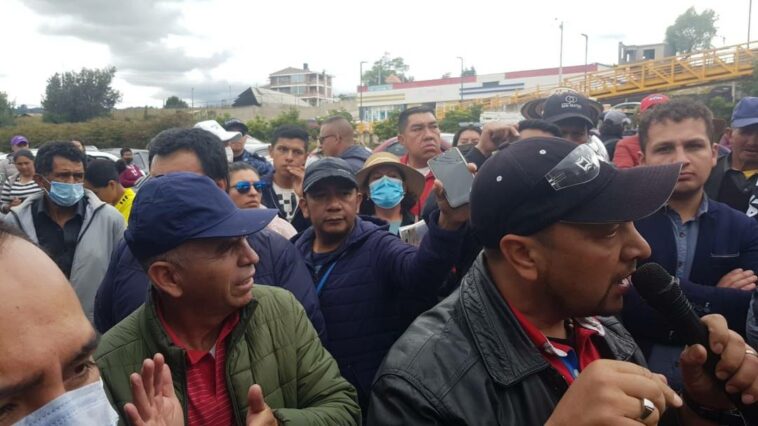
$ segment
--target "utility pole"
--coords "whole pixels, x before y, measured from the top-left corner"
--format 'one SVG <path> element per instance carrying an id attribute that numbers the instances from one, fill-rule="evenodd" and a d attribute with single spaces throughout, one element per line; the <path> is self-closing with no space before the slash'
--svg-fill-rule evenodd
<path id="1" fill-rule="evenodd" d="M 747 43 L 747 47 L 749 50 L 750 46 L 750 40 L 751 24 L 752 4 L 752 0 L 749 0 L 748 24 L 747 37 L 748 38 Z"/>
<path id="2" fill-rule="evenodd" d="M 585 90 L 585 94 L 589 96 L 589 91 L 588 70 L 587 71 L 588 63 L 588 35 L 584 33 L 580 34 L 585 38 L 585 46 L 584 69 L 584 74 Z"/>
<path id="3" fill-rule="evenodd" d="M 195 87 L 191 88 L 191 108 L 194 109 L 194 88 Z"/>
<path id="4" fill-rule="evenodd" d="M 562 85 L 563 63 L 563 39 L 564 23 L 565 22 L 561 21 L 559 26 L 560 30 L 560 43 L 559 66 L 559 77 L 558 82 L 559 86 Z"/>
<path id="5" fill-rule="evenodd" d="M 362 100 L 363 96 L 363 65 L 367 63 L 366 61 L 360 61 L 359 67 L 360 69 L 360 76 L 359 80 L 360 84 L 359 89 L 359 121 L 363 121 L 363 110 L 362 112 L 363 104 Z"/>
<path id="6" fill-rule="evenodd" d="M 464 61 L 462 57 L 458 56 L 457 59 L 459 59 L 461 64 L 460 83 L 460 90 L 459 88 L 460 94 L 460 102 L 462 105 L 463 101 L 463 81 L 464 65 Z"/>

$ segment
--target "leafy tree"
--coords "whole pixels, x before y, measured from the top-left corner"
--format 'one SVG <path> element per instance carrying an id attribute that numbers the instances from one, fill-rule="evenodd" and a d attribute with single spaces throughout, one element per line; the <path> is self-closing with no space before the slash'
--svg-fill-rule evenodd
<path id="1" fill-rule="evenodd" d="M 259 140 L 264 141 L 268 141 L 272 132 L 271 125 L 266 119 L 261 116 L 256 116 L 253 120 L 247 121 L 248 133 L 251 136 Z"/>
<path id="2" fill-rule="evenodd" d="M 714 117 L 723 119 L 730 123 L 732 111 L 734 107 L 734 102 L 730 102 L 720 96 L 716 96 L 707 101 L 706 105 L 712 112 Z"/>
<path id="3" fill-rule="evenodd" d="M 472 67 L 466 69 L 462 72 L 461 76 L 465 77 L 468 76 L 475 76 L 477 75 L 474 66 L 470 66 Z"/>
<path id="4" fill-rule="evenodd" d="M 93 118 L 109 114 L 115 105 L 121 98 L 121 93 L 111 88 L 111 83 L 116 71 L 115 66 L 101 70 L 97 69 L 93 70 L 84 68 L 79 72 L 56 73 L 48 79 L 46 91 L 42 104 L 45 110 L 44 117 L 45 121 L 56 123 L 69 122 L 81 122 Z"/>
<path id="5" fill-rule="evenodd" d="M 15 120 L 14 107 L 14 103 L 9 101 L 6 92 L 0 92 L 0 126 L 9 126 L 14 124 Z"/>
<path id="6" fill-rule="evenodd" d="M 385 52 L 385 55 L 374 63 L 371 69 L 364 72 L 363 77 L 363 83 L 367 85 L 380 85 L 384 84 L 386 78 L 394 74 L 403 82 L 412 81 L 413 77 L 405 75 L 409 68 L 409 66 L 405 64 L 404 59 L 401 57 L 390 58 L 389 54 Z"/>
<path id="7" fill-rule="evenodd" d="M 175 108 L 179 109 L 188 108 L 189 106 L 186 102 L 176 96 L 172 96 L 168 98 L 167 98 L 165 102 L 164 108 Z"/>
<path id="8" fill-rule="evenodd" d="M 702 13 L 698 14 L 693 6 L 676 19 L 675 23 L 667 28 L 666 32 L 665 41 L 673 48 L 676 53 L 689 53 L 694 50 L 703 49 L 710 47 L 712 38 L 716 35 L 717 29 L 715 25 L 718 17 L 713 9 L 705 9 Z"/>
<path id="9" fill-rule="evenodd" d="M 447 112 L 444 117 L 439 123 L 440 129 L 443 132 L 456 133 L 460 128 L 460 123 L 469 123 L 473 122 L 475 123 L 479 122 L 483 106 L 475 104 L 467 108 L 462 108 Z"/>
<path id="10" fill-rule="evenodd" d="M 398 124 L 400 111 L 394 111 L 389 114 L 387 119 L 383 121 L 374 123 L 373 128 L 374 134 L 376 134 L 380 141 L 383 141 L 397 135 L 398 133 Z"/>
<path id="11" fill-rule="evenodd" d="M 739 89 L 743 96 L 758 96 L 758 61 L 754 63 L 752 76 L 743 80 L 739 84 Z"/>

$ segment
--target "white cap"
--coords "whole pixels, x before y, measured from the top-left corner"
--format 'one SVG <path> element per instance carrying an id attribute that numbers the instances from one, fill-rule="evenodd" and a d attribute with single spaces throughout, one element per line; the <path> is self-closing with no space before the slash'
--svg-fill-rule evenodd
<path id="1" fill-rule="evenodd" d="M 199 128 L 207 131 L 213 134 L 219 138 L 222 142 L 227 143 L 236 138 L 237 137 L 241 136 L 241 132 L 234 132 L 226 131 L 217 121 L 213 120 L 208 120 L 199 122 L 194 125 L 194 128 Z"/>

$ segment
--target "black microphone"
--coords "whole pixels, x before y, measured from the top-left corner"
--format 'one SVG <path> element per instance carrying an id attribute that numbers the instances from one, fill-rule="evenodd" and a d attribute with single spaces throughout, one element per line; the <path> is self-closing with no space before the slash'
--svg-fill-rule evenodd
<path id="1" fill-rule="evenodd" d="M 708 355 L 703 369 L 724 389 L 725 381 L 719 380 L 715 375 L 716 364 L 720 361 L 720 355 L 713 353 L 709 344 L 709 332 L 693 309 L 691 304 L 682 291 L 678 279 L 672 276 L 661 266 L 655 263 L 647 263 L 632 274 L 632 283 L 642 298 L 652 307 L 672 323 L 674 328 L 688 345 L 699 344 L 705 347 Z M 740 393 L 734 394 L 723 391 L 750 425 L 758 425 L 758 404 L 746 405 L 742 403 Z"/>

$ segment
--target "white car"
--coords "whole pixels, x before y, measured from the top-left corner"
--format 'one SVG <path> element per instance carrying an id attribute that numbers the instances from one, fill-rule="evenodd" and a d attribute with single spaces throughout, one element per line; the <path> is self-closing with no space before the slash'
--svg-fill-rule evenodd
<path id="1" fill-rule="evenodd" d="M 266 159 L 269 163 L 274 164 L 270 155 L 270 144 L 262 142 L 249 136 L 245 144 L 245 150 L 252 154 L 257 154 L 262 157 Z"/>

